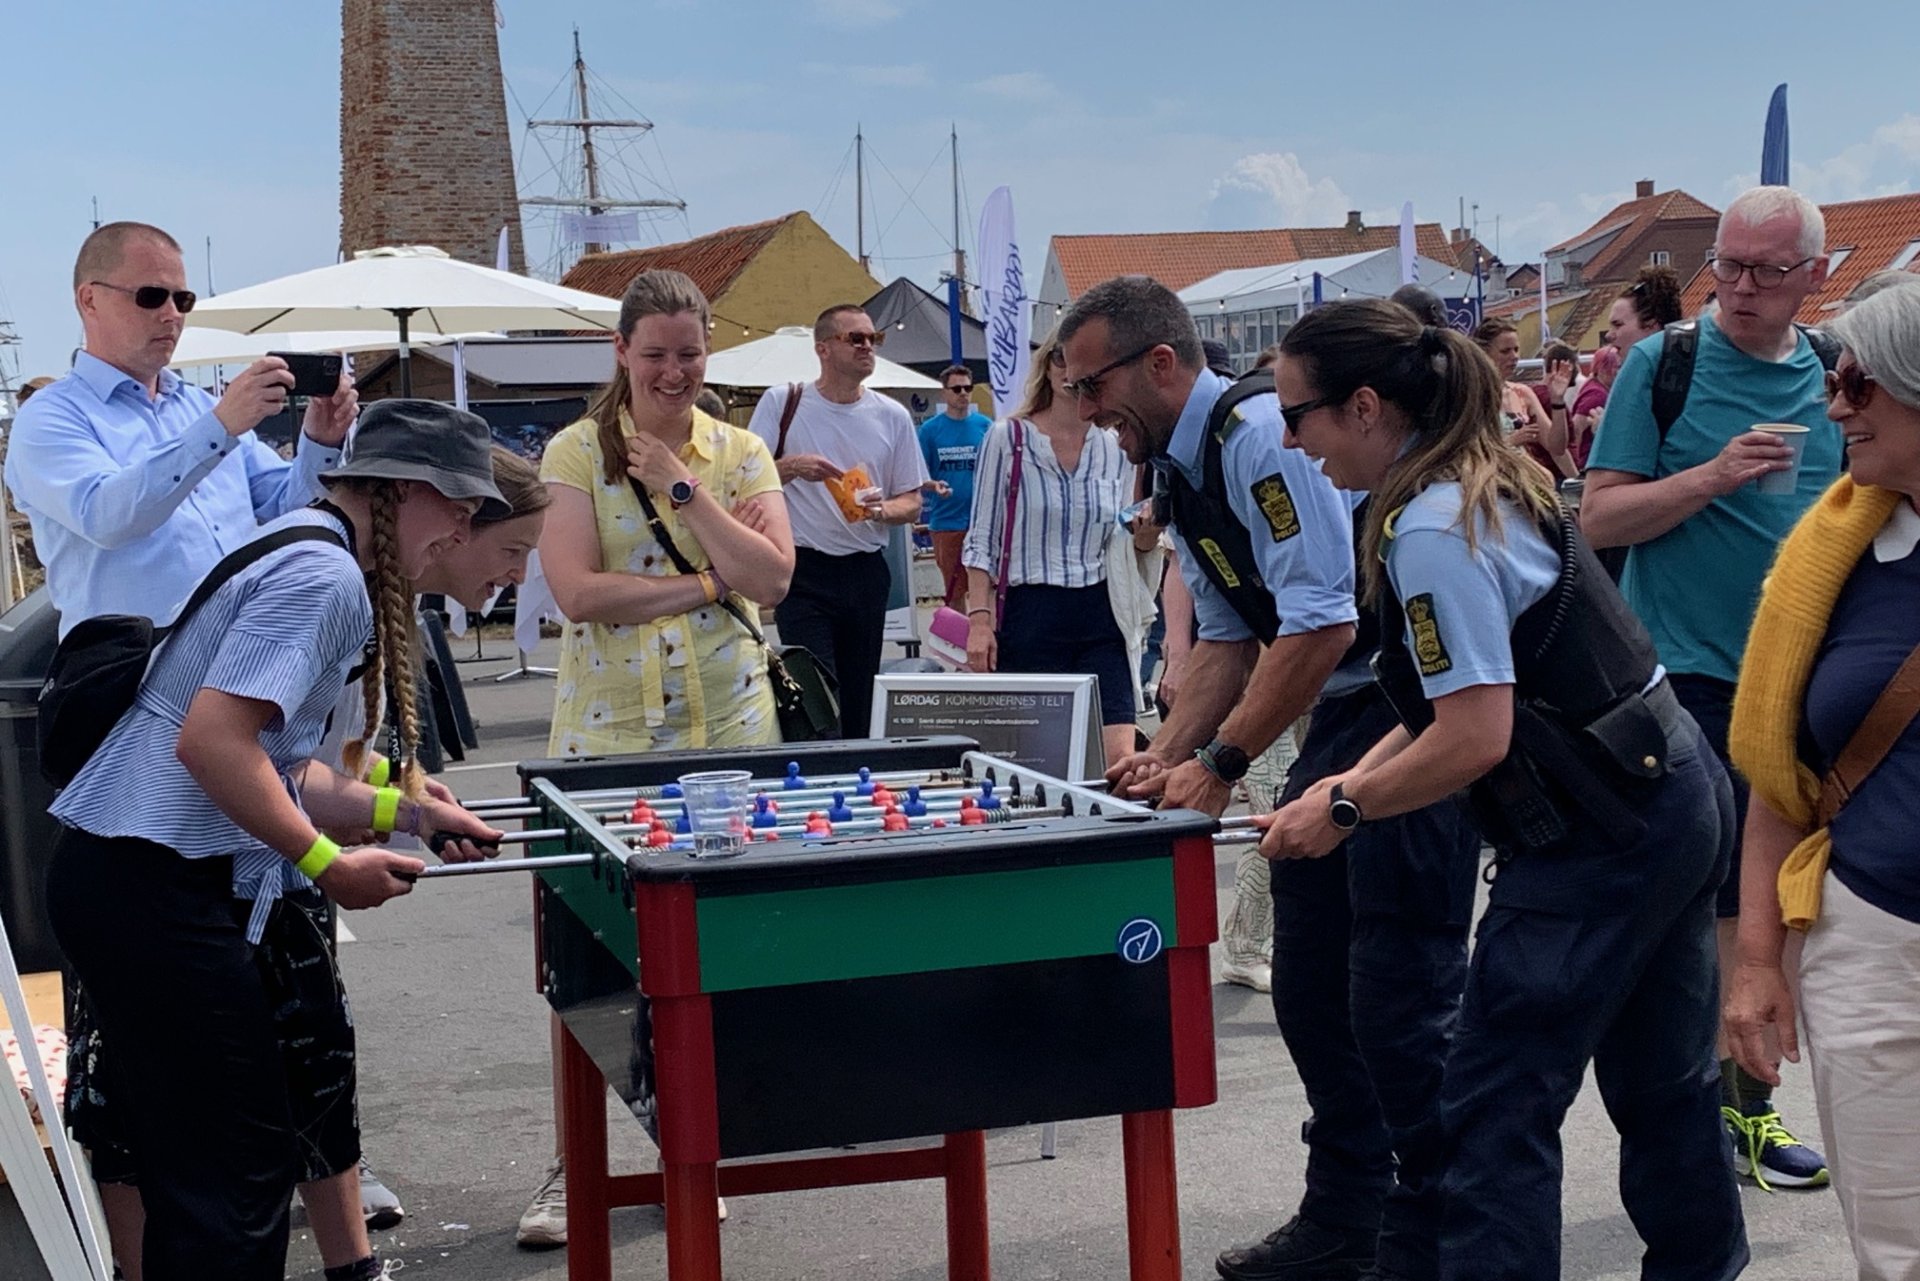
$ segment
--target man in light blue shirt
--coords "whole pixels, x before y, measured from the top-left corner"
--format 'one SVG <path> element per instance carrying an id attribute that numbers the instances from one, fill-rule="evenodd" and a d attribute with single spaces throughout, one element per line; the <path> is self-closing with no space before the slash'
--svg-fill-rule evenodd
<path id="1" fill-rule="evenodd" d="M 358 398 L 345 378 L 337 395 L 309 401 L 296 462 L 286 463 L 252 433 L 256 425 L 282 408 L 294 378 L 279 358 L 263 357 L 233 381 L 219 401 L 166 369 L 193 300 L 178 244 L 159 228 L 125 222 L 101 226 L 84 242 L 75 265 L 75 303 L 83 322 L 86 343 L 69 374 L 39 392 L 21 409 L 12 429 L 4 477 L 17 505 L 28 517 L 63 634 L 84 617 L 126 613 L 168 621 L 195 585 L 224 555 L 250 539 L 259 525 L 318 497 L 318 473 L 337 465 Z"/>

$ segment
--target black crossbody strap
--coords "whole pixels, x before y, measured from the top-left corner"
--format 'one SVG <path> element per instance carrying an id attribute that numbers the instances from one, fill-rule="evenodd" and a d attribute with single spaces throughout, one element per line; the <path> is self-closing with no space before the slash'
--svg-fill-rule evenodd
<path id="1" fill-rule="evenodd" d="M 298 542 L 313 541 L 330 541 L 344 550 L 346 545 L 339 534 L 324 526 L 300 525 L 277 530 L 236 549 L 225 557 L 202 579 L 172 623 L 163 629 L 156 629 L 156 643 L 182 628 L 207 600 L 231 578 L 266 555 Z"/>
<path id="2" fill-rule="evenodd" d="M 673 541 L 644 485 L 630 474 L 628 479 L 639 502 L 651 531 L 659 544 L 682 575 L 694 575 L 698 572 Z M 761 630 L 726 596 L 715 602 L 744 626 L 754 640 L 765 648 L 767 643 Z"/>

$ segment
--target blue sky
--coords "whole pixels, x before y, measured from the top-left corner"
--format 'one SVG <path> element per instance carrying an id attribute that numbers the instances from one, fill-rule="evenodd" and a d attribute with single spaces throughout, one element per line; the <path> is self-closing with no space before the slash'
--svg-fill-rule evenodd
<path id="1" fill-rule="evenodd" d="M 1460 196 L 1478 207 L 1481 236 L 1514 262 L 1587 225 L 1647 176 L 1721 206 L 1756 174 L 1764 109 L 1774 83 L 1790 82 L 1795 185 L 1826 201 L 1911 190 L 1920 178 L 1920 103 L 1912 98 L 1912 0 L 1878 0 L 1815 11 L 1801 0 L 1600 5 L 1556 10 L 1556 34 L 1541 33 L 1541 5 L 1313 4 L 1220 0 L 1207 4 L 882 0 L 503 0 L 502 63 L 519 105 L 533 111 L 566 74 L 576 23 L 596 74 L 659 127 L 637 154 L 690 205 L 651 233 L 666 240 L 805 208 L 851 249 L 854 184 L 842 170 L 857 121 L 871 140 L 869 247 L 882 280 L 904 273 L 931 284 L 952 251 L 945 143 L 950 120 L 959 128 L 969 251 L 979 202 L 998 184 L 1011 184 L 1028 268 L 1036 276 L 1052 233 L 1335 224 L 1349 207 L 1386 222 L 1411 198 L 1421 219 L 1454 223 Z M 0 358 L 9 373 L 58 372 L 77 337 L 69 268 L 98 196 L 101 217 L 155 221 L 184 242 L 193 287 L 206 290 L 205 241 L 211 236 L 215 285 L 225 290 L 333 260 L 338 237 L 338 5 L 328 0 L 42 3 L 10 6 L 0 100 L 7 163 L 0 184 L 0 319 L 12 319 L 24 345 Z M 543 178 L 538 150 L 523 151 L 523 192 Z"/>

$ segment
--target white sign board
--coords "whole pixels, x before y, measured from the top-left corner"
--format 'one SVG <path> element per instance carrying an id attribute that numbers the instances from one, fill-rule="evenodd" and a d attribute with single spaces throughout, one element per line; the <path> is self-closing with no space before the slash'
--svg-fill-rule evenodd
<path id="1" fill-rule="evenodd" d="M 973 738 L 984 752 L 1068 781 L 1102 778 L 1105 770 L 1097 676 L 1088 675 L 1054 675 L 946 673 L 883 673 L 877 676 L 870 732 L 874 737 L 955 734 Z"/>

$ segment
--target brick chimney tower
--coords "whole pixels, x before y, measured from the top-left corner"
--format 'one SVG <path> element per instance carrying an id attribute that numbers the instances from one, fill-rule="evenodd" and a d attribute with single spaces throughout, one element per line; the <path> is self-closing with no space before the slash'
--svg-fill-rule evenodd
<path id="1" fill-rule="evenodd" d="M 341 145 L 341 249 L 344 256 L 383 245 L 420 244 L 438 246 L 456 259 L 494 267 L 501 225 L 509 226 L 511 269 L 525 270 L 511 143 L 492 0 L 342 0 Z"/>

